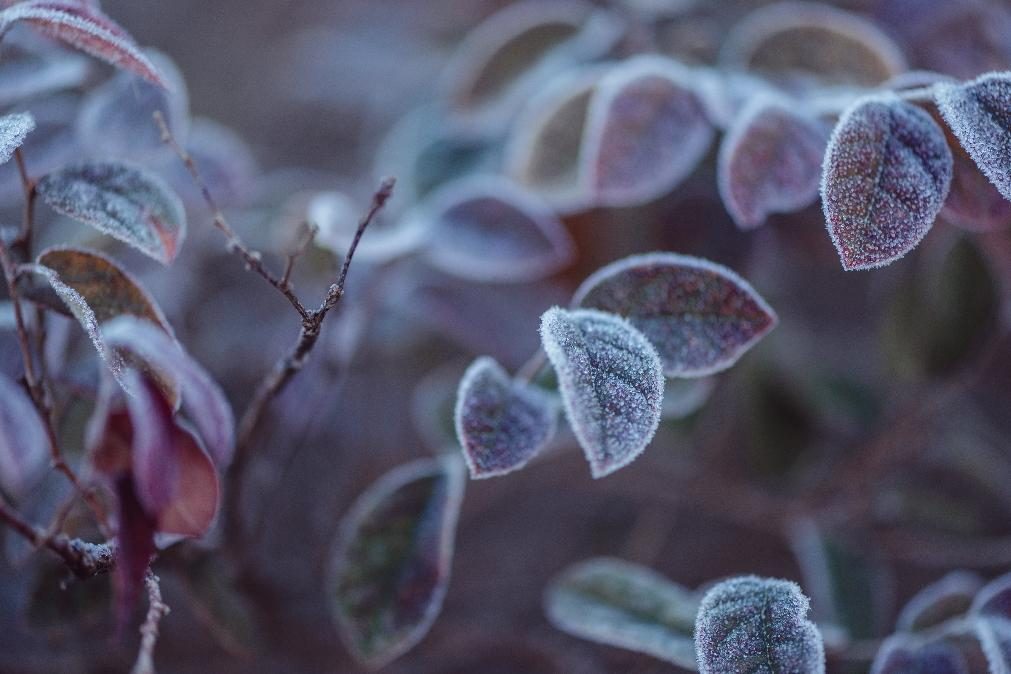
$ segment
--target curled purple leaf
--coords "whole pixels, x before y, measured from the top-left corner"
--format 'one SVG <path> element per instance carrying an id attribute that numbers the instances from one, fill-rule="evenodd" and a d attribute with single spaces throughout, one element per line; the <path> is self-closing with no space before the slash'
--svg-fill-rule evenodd
<path id="1" fill-rule="evenodd" d="M 652 253 L 625 258 L 602 268 L 586 279 L 573 296 L 573 305 L 610 312 L 624 316 L 653 343 L 661 357 L 666 375 L 672 377 L 703 377 L 729 367 L 779 323 L 776 313 L 745 280 L 727 268 L 703 259 L 671 253 Z"/>
<path id="2" fill-rule="evenodd" d="M 455 410 L 455 425 L 457 434 L 471 477 L 477 479 L 502 475 L 522 468 L 541 451 L 554 434 L 556 425 L 556 404 L 550 396 L 533 385 L 511 380 L 506 371 L 491 357 L 483 357 L 476 360 L 467 370 L 460 382 Z"/>
<path id="3" fill-rule="evenodd" d="M 126 400 L 132 427 L 131 458 L 135 494 L 147 512 L 157 517 L 172 500 L 179 483 L 178 460 L 172 434 L 172 409 L 150 379 L 129 368 L 124 375 L 124 382 L 129 386 L 131 393 Z"/>
<path id="4" fill-rule="evenodd" d="M 603 78 L 590 104 L 580 159 L 585 188 L 598 204 L 606 206 L 630 206 L 650 201 L 668 193 L 688 176 L 705 155 L 713 140 L 714 130 L 709 121 L 705 107 L 696 90 L 690 73 L 674 61 L 659 57 L 643 56 L 629 60 Z"/>
<path id="5" fill-rule="evenodd" d="M 378 668 L 404 654 L 425 636 L 439 614 L 448 585 L 455 533 L 465 482 L 464 468 L 458 456 L 446 455 L 436 459 L 425 459 L 401 466 L 382 477 L 360 496 L 344 519 L 333 557 L 333 569 L 328 588 L 334 618 L 341 637 L 355 658 L 371 668 Z"/>
<path id="6" fill-rule="evenodd" d="M 790 581 L 743 576 L 721 582 L 708 591 L 701 602 L 695 627 L 695 643 L 700 674 L 771 674 L 777 672 L 789 672 L 799 674 L 823 674 L 825 670 L 825 655 L 821 636 L 817 628 L 807 617 L 809 601 L 798 585 Z"/>
<path id="7" fill-rule="evenodd" d="M 17 149 L 23 144 L 28 134 L 35 129 L 36 124 L 32 115 L 28 113 L 13 113 L 0 117 L 0 164 L 6 163 Z"/>
<path id="8" fill-rule="evenodd" d="M 982 580 L 975 574 L 962 571 L 958 571 L 947 574 L 939 580 L 925 587 L 910 599 L 899 614 L 896 624 L 897 630 L 914 632 L 930 628 L 940 624 L 949 619 L 964 615 L 970 608 L 974 598 L 982 586 Z"/>
<path id="9" fill-rule="evenodd" d="M 692 637 L 699 600 L 697 595 L 647 568 L 617 559 L 597 558 L 572 565 L 551 581 L 545 595 L 545 611 L 552 624 L 559 629 L 580 638 L 648 654 L 687 669 L 696 669 L 695 649 Z"/>
<path id="10" fill-rule="evenodd" d="M 557 375 L 564 408 L 571 427 L 585 454 L 594 478 L 604 477 L 627 465 L 641 454 L 654 435 L 661 417 L 664 382 L 662 364 L 655 348 L 632 324 L 616 315 L 589 309 L 568 311 L 555 307 L 543 313 L 540 330 L 542 345 Z"/>
<path id="11" fill-rule="evenodd" d="M 755 100 L 736 119 L 721 144 L 717 165 L 719 190 L 724 203 L 735 222 L 742 229 L 751 229 L 763 224 L 770 214 L 795 212 L 813 203 L 818 198 L 820 170 L 827 140 L 827 132 L 818 121 L 803 114 L 785 102 L 760 98 Z"/>
<path id="12" fill-rule="evenodd" d="M 172 189 L 160 178 L 139 166 L 118 162 L 87 162 L 70 166 L 49 174 L 38 181 L 37 189 L 43 200 L 56 211 L 87 224 L 128 244 L 164 264 L 170 263 L 175 257 L 186 233 L 186 215 L 182 203 Z"/>
<path id="13" fill-rule="evenodd" d="M 921 644 L 907 637 L 899 635 L 886 639 L 876 655 L 870 671 L 873 674 L 969 674 L 969 669 L 962 654 L 954 647 L 944 642 L 936 642 Z"/>
<path id="14" fill-rule="evenodd" d="M 446 186 L 435 194 L 420 207 L 420 216 L 430 229 L 424 258 L 431 264 L 446 273 L 470 280 L 488 282 L 516 282 L 534 280 L 549 276 L 568 265 L 574 256 L 574 245 L 565 227 L 540 199 L 503 178 L 473 178 Z"/>
<path id="15" fill-rule="evenodd" d="M 846 270 L 879 268 L 899 259 L 915 247 L 930 230 L 948 195 L 953 171 L 953 158 L 942 130 L 927 112 L 888 94 L 860 99 L 843 114 L 830 139 L 824 162 L 821 193 L 828 231 Z"/>
<path id="16" fill-rule="evenodd" d="M 49 448 L 46 433 L 38 413 L 24 390 L 5 375 L 0 374 L 0 486 L 7 493 L 16 498 L 22 497 L 44 473 L 49 460 Z"/>

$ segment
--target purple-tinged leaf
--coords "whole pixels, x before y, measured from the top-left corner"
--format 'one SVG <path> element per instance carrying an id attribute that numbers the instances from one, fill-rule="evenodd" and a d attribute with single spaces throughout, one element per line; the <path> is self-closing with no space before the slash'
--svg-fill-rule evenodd
<path id="1" fill-rule="evenodd" d="M 209 452 L 219 467 L 224 468 L 230 463 L 234 449 L 234 418 L 231 408 L 220 387 L 200 365 L 187 354 L 175 339 L 147 319 L 125 315 L 102 326 L 101 337 L 107 348 L 128 352 L 157 372 L 174 380 L 174 388 L 180 392 L 181 406 L 198 431 Z"/>
<path id="2" fill-rule="evenodd" d="M 699 68 L 692 70 L 693 81 L 711 123 L 720 129 L 729 129 L 755 98 L 764 98 L 776 95 L 776 91 L 768 82 L 757 76 L 738 71 L 724 71 L 713 68 Z"/>
<path id="3" fill-rule="evenodd" d="M 901 631 L 916 632 L 934 627 L 948 620 L 962 615 L 968 612 L 976 595 L 984 583 L 976 574 L 963 571 L 956 571 L 948 574 L 939 580 L 925 587 L 912 597 L 902 609 L 896 622 L 896 628 Z"/>
<path id="4" fill-rule="evenodd" d="M 402 466 L 386 474 L 361 495 L 343 521 L 333 560 L 333 569 L 327 592 L 331 599 L 334 618 L 341 637 L 356 659 L 369 667 L 378 668 L 405 653 L 422 639 L 431 627 L 441 609 L 448 585 L 456 527 L 465 484 L 465 472 L 461 459 L 451 454 L 435 459 L 420 460 Z"/>
<path id="5" fill-rule="evenodd" d="M 556 403 L 548 394 L 535 386 L 512 380 L 504 369 L 491 357 L 483 357 L 476 360 L 467 370 L 460 382 L 454 416 L 456 431 L 471 477 L 477 479 L 503 475 L 522 468 L 551 440 L 556 428 Z"/>
<path id="6" fill-rule="evenodd" d="M 0 165 L 9 161 L 13 154 L 24 142 L 28 134 L 35 129 L 36 122 L 30 113 L 14 113 L 0 117 Z"/>
<path id="7" fill-rule="evenodd" d="M 186 231 L 186 214 L 180 199 L 161 178 L 138 166 L 119 162 L 87 162 L 70 166 L 46 175 L 37 182 L 38 193 L 47 204 L 55 210 L 91 226 L 128 244 L 164 264 L 171 263 L 184 239 Z"/>
<path id="8" fill-rule="evenodd" d="M 156 519 L 147 513 L 137 496 L 132 477 L 128 474 L 123 474 L 112 482 L 117 500 L 116 562 L 114 569 L 114 579 L 117 598 L 116 609 L 118 632 L 121 633 L 139 597 L 144 577 L 155 552 L 154 538 L 156 527 Z"/>
<path id="9" fill-rule="evenodd" d="M 727 268 L 703 259 L 671 253 L 651 253 L 624 258 L 602 268 L 586 279 L 573 296 L 573 305 L 623 315 L 652 342 L 663 361 L 665 374 L 670 377 L 703 377 L 728 368 L 777 325 L 778 319 L 774 311 L 745 280 Z"/>
<path id="10" fill-rule="evenodd" d="M 490 177 L 477 177 L 448 185 L 435 194 L 421 206 L 419 216 L 429 229 L 425 258 L 430 264 L 444 272 L 464 279 L 481 282 L 520 282 L 540 279 L 551 275 L 568 265 L 574 257 L 574 245 L 565 227 L 541 200 L 507 180 Z"/>
<path id="11" fill-rule="evenodd" d="M 715 387 L 715 378 L 707 377 L 706 378 L 684 379 L 668 379 L 665 384 L 662 412 L 662 419 L 667 420 L 677 420 L 684 419 L 694 414 L 704 406 L 711 396 Z"/>
<path id="12" fill-rule="evenodd" d="M 1011 572 L 993 580 L 981 589 L 973 603 L 970 613 L 974 620 L 975 631 L 990 668 L 991 674 L 1011 674 Z"/>
<path id="13" fill-rule="evenodd" d="M 942 130 L 926 112 L 897 98 L 893 93 L 859 100 L 843 114 L 830 139 L 824 162 L 821 192 L 828 230 L 845 270 L 869 269 L 886 265 L 902 257 L 916 246 L 930 230 L 948 195 L 953 171 L 953 158 Z"/>
<path id="14" fill-rule="evenodd" d="M 157 525 L 158 532 L 188 537 L 201 537 L 209 531 L 215 520 L 220 502 L 220 492 L 218 472 L 212 459 L 189 432 L 173 424 L 172 431 L 177 463 L 178 484 L 172 498 L 160 512 Z"/>
<path id="15" fill-rule="evenodd" d="M 701 601 L 695 628 L 695 643 L 700 674 L 771 674 L 779 672 L 801 674 L 823 674 L 825 670 L 825 654 L 821 636 L 816 626 L 807 619 L 809 601 L 796 584 L 790 581 L 744 576 L 721 582 L 708 591 Z"/>
<path id="16" fill-rule="evenodd" d="M 650 201 L 668 193 L 688 176 L 708 151 L 714 135 L 705 107 L 694 87 L 690 72 L 671 60 L 658 57 L 644 56 L 629 60 L 602 79 L 590 104 L 580 159 L 583 185 L 597 203 L 604 206 L 631 206 Z"/>
<path id="17" fill-rule="evenodd" d="M 45 34 L 122 69 L 130 71 L 160 86 L 166 86 L 156 68 L 142 52 L 128 33 L 95 7 L 64 0 L 29 0 L 12 6 L 0 12 L 0 34 L 5 33 L 16 22 L 27 22 Z"/>
<path id="18" fill-rule="evenodd" d="M 896 635 L 885 640 L 874 659 L 871 669 L 871 674 L 969 674 L 969 669 L 962 654 L 954 647 L 942 641 L 921 644 L 906 636 Z"/>
<path id="19" fill-rule="evenodd" d="M 186 139 L 186 149 L 199 169 L 209 189 L 219 204 L 225 206 L 245 203 L 253 192 L 254 177 L 258 174 L 257 163 L 252 150 L 245 140 L 232 129 L 212 119 L 199 117 L 192 119 Z M 181 162 L 172 161 L 166 175 L 186 202 L 204 204 L 199 189 L 193 183 L 192 177 Z"/>
<path id="20" fill-rule="evenodd" d="M 46 433 L 39 415 L 24 389 L 0 373 L 0 486 L 7 493 L 16 498 L 23 497 L 45 471 L 49 456 L 49 448 Z"/>
<path id="21" fill-rule="evenodd" d="M 661 417 L 664 380 L 662 364 L 654 346 L 629 322 L 616 315 L 593 310 L 566 311 L 556 307 L 542 315 L 540 330 L 542 345 L 557 375 L 563 404 L 569 423 L 587 458 L 594 478 L 604 477 L 627 465 L 641 454 L 654 435 Z"/>
<path id="22" fill-rule="evenodd" d="M 857 15 L 821 3 L 788 1 L 775 3 L 755 10 L 736 25 L 724 41 L 720 56 L 721 63 L 727 68 L 751 70 L 787 84 L 806 83 L 810 80 L 827 83 L 872 86 L 881 83 L 907 69 L 905 59 L 896 43 L 871 22 Z"/>
<path id="23" fill-rule="evenodd" d="M 157 517 L 171 502 L 180 484 L 179 463 L 172 431 L 172 410 L 153 382 L 129 368 L 124 374 L 123 381 L 129 386 L 131 393 L 126 400 L 132 427 L 131 458 L 135 494 L 147 513 Z"/>
<path id="24" fill-rule="evenodd" d="M 737 225 L 746 230 L 761 226 L 770 214 L 795 212 L 813 203 L 818 198 L 820 170 L 827 141 L 827 132 L 818 120 L 806 116 L 788 103 L 769 99 L 754 99 L 753 103 L 742 112 L 722 141 L 717 164 L 719 190 L 724 203 Z"/>
<path id="25" fill-rule="evenodd" d="M 4 50 L 3 67 L 0 71 L 0 106 L 24 105 L 27 100 L 79 86 L 88 78 L 91 63 L 84 57 L 66 52 L 61 49 L 52 49 L 48 40 L 31 34 L 9 33 L 3 37 Z"/>
<path id="26" fill-rule="evenodd" d="M 965 84 L 938 85 L 935 90 L 936 102 L 947 124 L 980 169 L 1006 199 L 1011 200 L 1011 73 L 991 73 Z"/>
<path id="27" fill-rule="evenodd" d="M 687 669 L 697 669 L 693 635 L 699 600 L 697 595 L 647 568 L 617 559 L 596 558 L 570 566 L 553 580 L 546 590 L 545 610 L 549 620 L 556 628 L 583 639 L 644 653 Z"/>

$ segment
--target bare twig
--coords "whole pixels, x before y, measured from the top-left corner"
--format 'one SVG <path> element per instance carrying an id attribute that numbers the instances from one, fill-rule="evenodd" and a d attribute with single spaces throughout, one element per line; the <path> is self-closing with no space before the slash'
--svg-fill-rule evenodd
<path id="1" fill-rule="evenodd" d="M 74 574 L 82 579 L 112 571 L 115 564 L 115 548 L 109 544 L 96 544 L 59 534 L 50 537 L 46 532 L 24 520 L 21 515 L 4 501 L 0 499 L 0 519 L 14 531 L 25 538 L 36 547 L 45 547 L 60 557 Z"/>
<path id="2" fill-rule="evenodd" d="M 148 592 L 149 608 L 144 621 L 140 628 L 140 632 L 142 636 L 138 655 L 131 674 L 155 674 L 153 652 L 156 645 L 159 633 L 159 625 L 162 618 L 170 612 L 170 608 L 163 602 L 160 588 L 159 577 L 149 569 L 145 578 L 145 584 Z"/>

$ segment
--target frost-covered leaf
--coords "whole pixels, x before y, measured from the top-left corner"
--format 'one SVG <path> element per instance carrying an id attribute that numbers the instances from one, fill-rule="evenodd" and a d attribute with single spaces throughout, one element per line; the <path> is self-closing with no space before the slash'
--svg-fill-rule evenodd
<path id="1" fill-rule="evenodd" d="M 832 134 L 824 162 L 821 191 L 828 230 L 845 269 L 852 270 L 884 266 L 902 257 L 917 245 L 931 228 L 948 195 L 953 169 L 953 158 L 942 130 L 927 112 L 888 94 L 860 99 L 844 113 Z"/>
<path id="2" fill-rule="evenodd" d="M 546 590 L 545 609 L 549 619 L 555 627 L 577 637 L 648 654 L 687 669 L 697 669 L 693 635 L 699 600 L 698 596 L 647 568 L 617 559 L 597 558 L 571 566 L 554 579 Z"/>
<path id="3" fill-rule="evenodd" d="M 35 129 L 36 122 L 30 113 L 13 113 L 0 117 L 0 165 L 9 161 L 15 150 L 23 144 L 27 135 Z"/>
<path id="4" fill-rule="evenodd" d="M 1005 574 L 987 584 L 976 597 L 970 611 L 975 620 L 975 631 L 990 667 L 991 674 L 1011 674 L 1011 574 Z"/>
<path id="5" fill-rule="evenodd" d="M 625 258 L 602 268 L 586 279 L 574 295 L 573 305 L 606 311 L 627 317 L 654 344 L 663 362 L 665 375 L 673 377 L 696 377 L 705 376 L 729 368 L 779 322 L 776 314 L 748 283 L 729 269 L 702 259 L 671 253 L 652 253 Z"/>
<path id="6" fill-rule="evenodd" d="M 814 202 L 818 195 L 820 170 L 827 140 L 827 132 L 817 120 L 807 116 L 785 101 L 756 98 L 738 117 L 721 143 L 717 165 L 719 190 L 724 203 L 737 225 L 743 229 L 751 229 L 763 224 L 770 214 L 795 212 Z"/>
<path id="7" fill-rule="evenodd" d="M 969 670 L 964 658 L 958 649 L 942 641 L 922 644 L 901 635 L 888 638 L 882 645 L 874 659 L 871 669 L 871 674 L 969 674 Z"/>
<path id="8" fill-rule="evenodd" d="M 991 73 L 965 84 L 944 84 L 936 86 L 935 95 L 939 109 L 953 132 L 980 169 L 1006 199 L 1011 200 L 1011 73 Z"/>
<path id="9" fill-rule="evenodd" d="M 584 451 L 594 478 L 601 478 L 623 467 L 639 456 L 653 437 L 661 417 L 664 380 L 662 364 L 654 346 L 629 322 L 613 314 L 587 309 L 567 311 L 555 307 L 542 315 L 540 333 L 543 347 L 557 374 L 563 405 L 571 427 Z"/>
<path id="10" fill-rule="evenodd" d="M 42 252 L 31 270 L 43 276 L 71 312 L 85 329 L 95 346 L 115 375 L 120 376 L 123 366 L 122 358 L 106 347 L 101 335 L 101 325 L 123 315 L 130 315 L 153 322 L 170 334 L 171 330 L 163 314 L 150 296 L 134 278 L 111 259 L 94 251 L 65 247 L 53 247 Z"/>
<path id="11" fill-rule="evenodd" d="M 180 392 L 182 409 L 196 427 L 205 445 L 219 467 L 224 468 L 230 463 L 234 447 L 234 418 L 231 408 L 220 387 L 210 376 L 179 344 L 172 336 L 143 317 L 124 315 L 102 326 L 101 337 L 107 348 L 128 352 L 156 371 L 172 379 L 176 390 Z"/>
<path id="12" fill-rule="evenodd" d="M 821 674 L 825 672 L 825 654 L 821 636 L 816 626 L 807 619 L 809 602 L 796 584 L 790 581 L 744 576 L 723 581 L 708 591 L 701 601 L 695 628 L 695 640 L 699 669 L 702 674 Z"/>
<path id="13" fill-rule="evenodd" d="M 976 574 L 963 571 L 956 571 L 948 574 L 937 581 L 925 587 L 912 597 L 903 608 L 896 622 L 897 630 L 913 632 L 928 629 L 940 624 L 949 619 L 964 615 L 970 608 L 974 598 L 982 586 L 982 581 Z"/>
<path id="14" fill-rule="evenodd" d="M 690 72 L 668 59 L 643 55 L 625 62 L 602 79 L 591 101 L 587 117 L 580 160 L 583 186 L 598 204 L 606 206 L 630 206 L 650 201 L 668 193 L 691 173 L 710 147 L 714 134 L 704 106 L 694 87 Z"/>
<path id="15" fill-rule="evenodd" d="M 129 34 L 96 7 L 66 0 L 28 0 L 7 8 L 0 13 L 0 34 L 5 33 L 16 22 L 26 22 L 47 35 L 122 69 L 130 71 L 160 86 L 166 86 L 157 69 L 143 53 Z"/>
<path id="16" fill-rule="evenodd" d="M 186 214 L 180 199 L 163 180 L 145 169 L 128 163 L 97 161 L 72 165 L 44 176 L 38 181 L 37 188 L 40 196 L 54 210 L 78 220 L 131 245 L 165 265 L 175 258 L 186 234 Z"/>
<path id="17" fill-rule="evenodd" d="M 788 1 L 775 3 L 756 10 L 739 22 L 724 41 L 720 57 L 721 63 L 730 68 L 751 70 L 788 83 L 804 82 L 811 79 L 828 83 L 872 86 L 883 82 L 906 69 L 905 58 L 896 43 L 871 22 L 857 15 L 821 3 Z"/>
<path id="18" fill-rule="evenodd" d="M 327 593 L 331 597 L 333 614 L 341 637 L 356 659 L 373 668 L 378 668 L 405 653 L 425 636 L 439 613 L 448 585 L 456 526 L 465 482 L 465 471 L 459 456 L 447 455 L 436 459 L 420 460 L 400 467 L 385 475 L 360 496 L 343 521 L 333 560 L 333 570 Z"/>
<path id="19" fill-rule="evenodd" d="M 550 276 L 570 263 L 574 255 L 574 245 L 565 227 L 541 200 L 507 180 L 489 177 L 476 177 L 446 186 L 423 204 L 418 215 L 429 229 L 425 258 L 430 264 L 447 273 L 470 280 L 484 282 L 516 282 L 534 280 Z"/>
<path id="20" fill-rule="evenodd" d="M 523 468 L 552 438 L 556 425 L 556 404 L 550 396 L 535 386 L 512 380 L 504 369 L 491 357 L 482 357 L 473 362 L 460 381 L 455 412 L 456 433 L 472 478 L 476 479 L 502 475 Z"/>
<path id="21" fill-rule="evenodd" d="M 49 457 L 49 448 L 45 431 L 38 413 L 24 390 L 5 375 L 0 374 L 0 485 L 4 492 L 16 498 L 23 496 L 45 471 Z"/>

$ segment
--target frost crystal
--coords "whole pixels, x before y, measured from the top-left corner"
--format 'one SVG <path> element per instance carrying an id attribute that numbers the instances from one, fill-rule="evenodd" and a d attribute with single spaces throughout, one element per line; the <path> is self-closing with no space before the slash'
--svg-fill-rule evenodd
<path id="1" fill-rule="evenodd" d="M 746 576 L 723 581 L 710 590 L 701 601 L 695 628 L 695 642 L 700 674 L 822 674 L 825 670 L 824 648 L 820 634 L 814 624 L 806 618 L 810 603 L 794 582 Z"/>
<path id="2" fill-rule="evenodd" d="M 854 270 L 884 266 L 902 257 L 918 244 L 929 231 L 949 192 L 953 167 L 953 158 L 943 132 L 927 112 L 888 94 L 859 100 L 843 114 L 831 137 L 825 157 L 821 190 L 828 231 L 846 270 Z"/>
<path id="3" fill-rule="evenodd" d="M 14 113 L 0 117 L 0 165 L 9 161 L 15 150 L 22 145 L 28 133 L 35 129 L 36 125 L 34 118 L 28 113 Z"/>
<path id="4" fill-rule="evenodd" d="M 598 309 L 627 317 L 655 346 L 663 362 L 665 374 L 672 377 L 701 377 L 723 370 L 731 366 L 777 324 L 778 318 L 772 309 L 745 280 L 727 268 L 703 259 L 671 253 L 653 253 L 629 257 L 605 266 L 586 279 L 576 292 L 573 301 L 574 306 Z"/>
<path id="5" fill-rule="evenodd" d="M 541 340 L 546 353 L 558 376 L 560 392 L 568 420 L 590 464 L 594 478 L 603 477 L 623 467 L 639 456 L 654 435 L 661 417 L 664 382 L 661 361 L 655 349 L 644 336 L 627 321 L 615 315 L 593 310 L 566 311 L 556 307 L 546 311 L 541 320 Z"/>
<path id="6" fill-rule="evenodd" d="M 534 386 L 511 381 L 504 369 L 492 358 L 482 356 L 470 366 L 460 382 L 455 411 L 455 427 L 471 476 L 476 479 L 501 475 L 520 469 L 541 450 L 554 434 L 556 422 L 556 406 L 551 397 Z"/>

